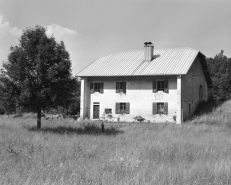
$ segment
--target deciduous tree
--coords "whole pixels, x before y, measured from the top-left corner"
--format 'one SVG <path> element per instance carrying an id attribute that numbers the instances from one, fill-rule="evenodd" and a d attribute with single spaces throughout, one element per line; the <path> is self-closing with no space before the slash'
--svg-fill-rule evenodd
<path id="1" fill-rule="evenodd" d="M 29 111 L 37 112 L 37 128 L 41 129 L 41 110 L 45 110 L 59 106 L 63 106 L 69 102 L 73 95 L 73 89 L 75 81 L 71 73 L 71 65 L 70 56 L 65 47 L 63 42 L 57 42 L 54 37 L 48 37 L 46 34 L 46 28 L 41 26 L 37 26 L 34 28 L 28 28 L 24 30 L 20 39 L 19 40 L 19 45 L 10 48 L 10 53 L 8 57 L 8 61 L 3 63 L 3 69 L 4 73 L 2 78 L 8 79 L 2 82 L 5 85 L 7 80 L 13 84 L 13 88 L 15 91 L 14 97 L 16 98 L 18 106 L 22 106 Z"/>

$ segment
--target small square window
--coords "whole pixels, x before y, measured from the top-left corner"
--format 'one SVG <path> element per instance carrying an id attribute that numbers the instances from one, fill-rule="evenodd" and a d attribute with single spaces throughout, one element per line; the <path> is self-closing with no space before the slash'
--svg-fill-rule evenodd
<path id="1" fill-rule="evenodd" d="M 111 114 L 112 113 L 112 109 L 110 108 L 106 108 L 105 110 L 105 114 Z"/>

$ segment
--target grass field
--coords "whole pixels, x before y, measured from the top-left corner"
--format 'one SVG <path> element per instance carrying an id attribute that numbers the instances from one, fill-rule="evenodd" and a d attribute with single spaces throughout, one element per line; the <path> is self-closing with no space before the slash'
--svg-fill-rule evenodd
<path id="1" fill-rule="evenodd" d="M 231 101 L 228 101 L 212 112 L 196 118 L 181 125 L 170 124 L 132 123 L 105 123 L 105 133 L 101 134 L 100 123 L 86 122 L 77 122 L 71 119 L 59 120 L 42 120 L 42 130 L 38 132 L 35 128 L 36 120 L 33 115 L 26 115 L 16 118 L 4 116 L 0 116 L 0 184 L 104 184 L 108 185 L 113 184 L 144 184 L 181 185 L 196 184 L 200 185 L 211 184 L 219 185 L 224 184 L 231 184 Z"/>

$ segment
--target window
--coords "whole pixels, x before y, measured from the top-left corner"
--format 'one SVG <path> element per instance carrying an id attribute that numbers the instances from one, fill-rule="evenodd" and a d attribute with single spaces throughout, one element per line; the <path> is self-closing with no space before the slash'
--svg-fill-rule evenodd
<path id="1" fill-rule="evenodd" d="M 163 114 L 164 112 L 164 103 L 157 103 L 157 113 L 159 114 Z"/>
<path id="2" fill-rule="evenodd" d="M 164 91 L 164 86 L 165 88 L 164 84 L 164 81 L 157 81 L 157 91 Z"/>
<path id="3" fill-rule="evenodd" d="M 112 109 L 110 108 L 106 108 L 105 110 L 105 114 L 111 114 L 112 113 Z"/>
<path id="4" fill-rule="evenodd" d="M 164 91 L 162 92 L 168 93 L 168 80 L 163 80 L 161 81 L 153 81 L 153 92 L 155 93 L 159 91 Z"/>
<path id="5" fill-rule="evenodd" d="M 116 114 L 130 114 L 130 103 L 122 102 L 120 103 L 116 103 L 116 108 L 115 111 L 116 109 Z"/>
<path id="6" fill-rule="evenodd" d="M 163 114 L 168 115 L 168 102 L 154 102 L 153 105 L 153 114 Z"/>
<path id="7" fill-rule="evenodd" d="M 190 116 L 191 112 L 191 103 L 189 101 L 188 108 L 188 113 Z"/>
<path id="8" fill-rule="evenodd" d="M 116 93 L 126 93 L 126 82 L 116 82 Z"/>
<path id="9" fill-rule="evenodd" d="M 90 92 L 92 93 L 96 92 L 103 93 L 103 86 L 104 86 L 103 82 L 96 82 L 94 83 L 90 83 Z"/>

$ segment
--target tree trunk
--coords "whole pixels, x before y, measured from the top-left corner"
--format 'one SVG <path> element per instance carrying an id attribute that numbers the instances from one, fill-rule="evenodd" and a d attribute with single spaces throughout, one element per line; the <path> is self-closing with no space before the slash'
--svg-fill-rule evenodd
<path id="1" fill-rule="evenodd" d="M 41 129 L 41 108 L 38 108 L 37 113 L 37 129 Z"/>

